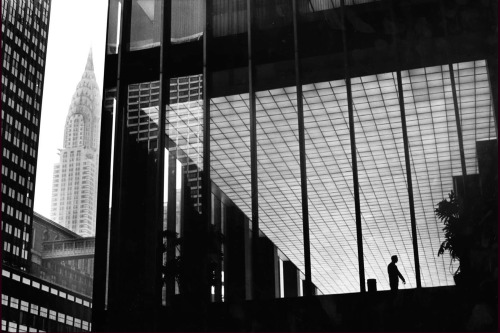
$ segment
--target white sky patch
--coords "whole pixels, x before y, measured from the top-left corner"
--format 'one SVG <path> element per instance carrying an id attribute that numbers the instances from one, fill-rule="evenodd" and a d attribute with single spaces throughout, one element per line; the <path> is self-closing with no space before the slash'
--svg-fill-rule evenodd
<path id="1" fill-rule="evenodd" d="M 102 88 L 106 35 L 107 13 L 108 0 L 52 0 L 48 40 L 44 87 L 43 94 L 41 122 L 36 181 L 34 211 L 50 218 L 50 210 L 52 190 L 53 167 L 55 163 L 59 162 L 58 149 L 62 149 L 65 121 L 72 97 L 84 71 L 89 51 L 92 47 L 95 74 L 102 94 Z"/>

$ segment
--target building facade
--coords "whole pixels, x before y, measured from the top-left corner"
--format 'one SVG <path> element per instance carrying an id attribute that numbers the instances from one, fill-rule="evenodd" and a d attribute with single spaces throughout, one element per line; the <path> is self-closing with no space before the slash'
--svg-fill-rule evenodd
<path id="1" fill-rule="evenodd" d="M 94 258 L 94 251 L 95 237 L 83 237 L 34 212 L 34 220 L 31 268 L 31 275 L 90 298 L 92 297 Z"/>
<path id="2" fill-rule="evenodd" d="M 2 52 L 3 56 L 2 75 L 2 212 L 2 263 L 28 272 L 30 259 L 30 246 L 32 239 L 32 226 L 37 154 L 39 137 L 48 29 L 51 1 L 10 1 L 2 2 Z"/>
<path id="3" fill-rule="evenodd" d="M 18 270 L 5 267 L 2 270 L 2 332 L 88 332 L 91 328 L 91 298 L 82 295 L 55 284 Z"/>
<path id="4" fill-rule="evenodd" d="M 30 254 L 31 259 L 29 273 L 5 265 L 2 269 L 2 332 L 88 332 L 92 328 L 90 323 L 92 302 L 91 303 L 94 247 L 94 239 L 86 239 L 35 212 L 33 222 L 33 239 Z"/>
<path id="5" fill-rule="evenodd" d="M 90 51 L 84 72 L 73 96 L 66 119 L 63 146 L 59 153 L 61 161 L 54 166 L 52 191 L 51 218 L 65 227 L 83 236 L 90 237 L 95 235 L 95 219 L 97 199 L 97 185 L 101 104 L 102 102 L 100 90 L 96 81 L 93 64 L 92 51 Z"/>
<path id="6" fill-rule="evenodd" d="M 260 0 L 250 1 L 126 1 L 110 0 L 101 138 L 100 170 L 99 191 L 93 324 L 96 330 L 253 330 L 272 330 L 273 312 L 259 313 L 261 303 L 283 315 L 281 328 L 302 327 L 287 315 L 287 306 L 295 303 L 300 314 L 311 304 L 325 313 L 320 330 L 353 329 L 371 312 L 366 297 L 366 279 L 376 279 L 379 291 L 389 289 L 386 267 L 391 255 L 399 255 L 401 271 L 413 296 L 428 288 L 440 288 L 438 294 L 454 283 L 448 256 L 436 256 L 444 234 L 433 207 L 455 187 L 457 176 L 465 183 L 477 182 L 473 188 L 492 188 L 496 176 L 485 177 L 482 154 L 486 146 L 497 147 L 497 3 L 431 0 L 410 2 L 361 0 L 343 1 Z M 315 294 L 348 294 L 344 309 L 335 309 L 336 303 L 321 303 Z M 166 209 L 167 222 L 164 230 L 164 202 L 174 203 L 180 187 L 181 217 L 170 203 Z M 366 312 L 353 314 L 350 324 L 338 325 L 357 304 Z M 278 300 L 284 294 L 290 299 L 303 295 L 303 300 Z M 180 83 L 190 86 L 181 92 Z M 261 315 L 260 326 L 253 320 Z M 135 273 L 125 269 L 133 264 Z"/>

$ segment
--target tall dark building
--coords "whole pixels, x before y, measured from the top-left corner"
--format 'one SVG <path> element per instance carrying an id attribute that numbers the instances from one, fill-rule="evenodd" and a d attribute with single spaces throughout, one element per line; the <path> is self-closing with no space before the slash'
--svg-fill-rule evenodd
<path id="1" fill-rule="evenodd" d="M 460 299 L 451 270 L 458 268 L 447 252 L 437 256 L 445 235 L 433 209 L 453 189 L 496 198 L 494 160 L 488 157 L 497 145 L 497 3 L 493 1 L 294 0 L 128 1 L 110 0 L 101 129 L 95 265 L 93 323 L 95 330 L 174 331 L 178 330 L 233 331 L 452 330 L 475 326 L 472 302 L 459 309 L 456 300 Z M 409 301 L 392 313 L 380 311 L 392 306 L 386 267 L 392 255 L 399 256 L 399 268 L 407 282 L 400 294 Z M 455 312 L 442 322 L 434 310 L 448 306 Z M 495 262 L 491 250 L 497 241 L 493 234 L 488 237 L 488 263 Z M 378 293 L 366 293 L 367 280 L 375 279 Z M 485 273 L 495 281 L 494 264 Z M 497 214 L 489 205 L 486 217 Z M 404 315 L 422 309 L 415 318 Z"/>
<path id="2" fill-rule="evenodd" d="M 19 1 L 2 1 L 2 52 L 3 56 L 2 77 L 2 237 L 3 248 L 2 253 L 3 264 L 27 271 L 29 266 L 35 186 L 36 166 L 40 127 L 41 111 L 50 10 L 51 0 L 37 0 Z"/>

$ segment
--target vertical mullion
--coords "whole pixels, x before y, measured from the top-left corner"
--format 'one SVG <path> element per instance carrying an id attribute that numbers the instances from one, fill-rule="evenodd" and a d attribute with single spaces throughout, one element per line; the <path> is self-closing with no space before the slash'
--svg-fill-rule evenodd
<path id="1" fill-rule="evenodd" d="M 348 49 L 346 37 L 345 12 L 345 8 L 344 0 L 341 0 L 341 12 L 342 32 L 342 36 L 344 52 L 344 65 L 348 105 L 351 150 L 353 177 L 353 186 L 355 201 L 356 229 L 357 234 L 358 256 L 360 292 L 366 292 L 365 280 L 363 248 L 362 231 L 361 220 L 359 187 L 356 148 L 354 122 L 353 107 L 351 83 L 348 58 Z"/>
<path id="2" fill-rule="evenodd" d="M 459 146 L 461 165 L 462 172 L 463 192 L 464 195 L 467 195 L 466 182 L 466 177 L 467 175 L 465 159 L 463 143 L 463 139 L 458 102 L 455 81 L 453 66 L 454 65 L 450 64 L 448 66 L 450 74 L 451 83 L 453 99 L 455 115 L 457 131 Z"/>
<path id="3" fill-rule="evenodd" d="M 303 97 L 301 77 L 301 72 L 299 48 L 298 33 L 298 17 L 297 0 L 292 0 L 293 12 L 294 44 L 295 66 L 295 72 L 297 95 L 298 122 L 299 138 L 300 162 L 301 185 L 302 205 L 303 231 L 304 252 L 305 274 L 305 296 L 312 296 L 311 260 L 310 249 L 309 220 L 308 205 L 307 182 L 306 157 L 305 146 L 303 101 Z"/>
<path id="4" fill-rule="evenodd" d="M 488 75 L 488 79 L 490 86 L 491 96 L 493 104 L 492 108 L 495 126 L 495 134 L 498 141 L 498 56 L 495 57 L 491 57 L 487 58 L 486 62 Z"/>
<path id="5" fill-rule="evenodd" d="M 113 114 L 117 114 L 115 108 L 110 115 L 106 110 L 106 91 L 110 88 L 105 86 L 103 90 L 103 97 L 101 103 L 103 112 L 102 113 L 100 133 L 100 151 L 98 163 L 99 169 L 104 171 L 98 173 L 98 192 L 96 220 L 99 221 L 96 225 L 96 243 L 95 248 L 93 302 L 94 306 L 94 310 L 92 318 L 92 326 L 100 328 L 104 320 L 104 311 L 107 310 L 109 274 L 108 250 L 110 233 L 109 207 L 110 187 L 110 178 L 112 143 Z M 110 18 L 111 6 L 108 10 L 107 27 L 106 31 L 110 30 L 109 16 Z M 110 65 L 105 63 L 105 68 L 104 72 L 107 77 L 106 65 Z M 110 42 L 106 36 L 106 46 Z M 109 82 L 106 78 L 102 82 Z"/>
<path id="6" fill-rule="evenodd" d="M 119 248 L 120 224 L 122 214 L 123 190 L 122 192 L 123 175 L 123 171 L 125 163 L 123 157 L 125 153 L 127 114 L 127 85 L 128 81 L 124 69 L 127 56 L 127 45 L 130 41 L 131 19 L 131 1 L 123 1 L 120 32 L 121 32 L 120 43 L 118 49 L 117 87 L 114 148 L 113 165 L 112 194 L 111 221 L 109 240 L 109 274 L 108 281 L 110 281 L 108 289 L 108 309 L 113 306 L 114 298 L 113 282 L 120 278 L 117 275 L 119 270 L 114 268 L 118 264 L 118 258 L 120 257 Z M 121 291 L 116 290 L 116 294 Z"/>
<path id="7" fill-rule="evenodd" d="M 359 187 L 358 172 L 355 135 L 352 95 L 351 86 L 351 79 L 347 77 L 346 82 L 348 104 L 349 120 L 350 134 L 353 178 L 353 185 L 355 200 L 356 228 L 357 235 L 358 255 L 360 286 L 360 292 L 366 292 L 364 266 L 362 232 L 361 220 Z"/>
<path id="8" fill-rule="evenodd" d="M 416 223 L 414 201 L 412 182 L 409 150 L 407 130 L 406 121 L 404 101 L 401 73 L 400 71 L 397 71 L 397 78 L 399 98 L 400 109 L 401 115 L 403 137 L 404 145 L 405 159 L 407 179 L 409 200 L 410 211 L 411 221 L 411 228 L 413 244 L 414 259 L 415 265 L 416 282 L 417 288 L 421 288 L 421 280 L 419 260 L 417 238 Z"/>
<path id="9" fill-rule="evenodd" d="M 252 299 L 256 299 L 257 295 L 256 286 L 256 279 L 258 267 L 257 257 L 258 253 L 257 249 L 258 245 L 259 231 L 259 218 L 258 195 L 258 181 L 257 158 L 257 139 L 256 128 L 257 124 L 256 119 L 256 101 L 254 83 L 254 72 L 255 72 L 253 60 L 253 31 L 254 5 L 252 0 L 247 0 L 247 17 L 248 37 L 247 41 L 248 45 L 248 61 L 249 95 L 250 129 L 250 142 L 251 164 L 251 190 L 252 212 L 252 228 L 251 257 L 252 263 L 251 267 L 252 295 Z"/>
<path id="10" fill-rule="evenodd" d="M 202 189 L 202 209 L 203 225 L 202 229 L 205 235 L 208 235 L 209 227 L 211 223 L 211 188 L 210 165 L 210 106 L 211 84 L 211 72 L 209 66 L 209 49 L 212 38 L 212 0 L 206 0 L 205 24 L 203 42 L 203 158 Z M 203 250 L 207 251 L 203 261 L 204 269 L 203 271 L 206 276 L 204 277 L 205 285 L 204 292 L 207 292 L 208 302 L 210 302 L 211 293 L 208 282 L 208 242 L 206 242 L 206 248 Z"/>
<path id="11" fill-rule="evenodd" d="M 176 163 L 177 159 L 175 148 L 172 144 L 169 144 L 169 157 L 167 183 L 168 188 L 167 197 L 168 195 L 167 204 L 167 229 L 166 240 L 167 244 L 166 253 L 166 259 L 167 263 L 171 263 L 175 261 L 176 255 L 176 240 L 177 236 L 176 225 L 176 207 L 177 197 L 176 186 L 177 172 Z M 175 294 L 175 278 L 173 275 L 169 275 L 166 281 L 166 298 L 167 302 L 171 301 Z"/>
<path id="12" fill-rule="evenodd" d="M 162 244 L 163 240 L 163 219 L 164 213 L 163 209 L 165 178 L 164 180 L 165 156 L 165 141 L 166 131 L 165 127 L 166 119 L 166 106 L 169 100 L 169 95 L 170 79 L 168 69 L 168 61 L 170 50 L 171 20 L 171 0 L 166 0 L 161 3 L 161 16 L 162 27 L 160 49 L 160 74 L 159 72 L 160 88 L 157 142 L 157 154 L 156 203 L 156 221 L 158 244 Z M 167 221 L 167 230 L 171 230 L 172 220 L 172 209 L 173 211 L 173 224 L 175 233 L 175 186 L 171 188 L 171 176 L 170 169 L 167 180 L 168 192 Z M 174 279 L 169 279 L 166 284 L 166 298 L 168 302 L 175 293 L 175 283 Z M 163 246 L 158 246 L 157 267 L 162 267 L 163 263 Z M 172 241 L 167 240 L 167 262 L 175 253 L 175 248 L 171 249 Z M 158 287 L 158 294 L 161 296 L 162 288 L 162 278 Z M 173 193 L 173 203 L 172 200 L 172 191 Z M 171 167 L 171 162 L 168 166 Z"/>

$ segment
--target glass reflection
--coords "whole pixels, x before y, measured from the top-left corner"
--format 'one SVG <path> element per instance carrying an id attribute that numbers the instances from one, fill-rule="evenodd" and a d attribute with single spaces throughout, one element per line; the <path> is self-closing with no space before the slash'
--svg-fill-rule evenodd
<path id="1" fill-rule="evenodd" d="M 162 22 L 161 1 L 157 0 L 132 0 L 132 14 L 130 32 L 130 41 L 129 48 L 131 51 L 155 47 L 160 45 L 160 41 Z"/>
<path id="2" fill-rule="evenodd" d="M 108 28 L 107 43 L 106 54 L 117 54 L 120 42 L 121 23 L 122 9 L 122 0 L 109 0 L 108 19 Z"/>
<path id="3" fill-rule="evenodd" d="M 201 212 L 202 195 L 201 186 L 201 179 L 203 167 L 203 74 L 184 77 L 172 78 L 170 82 L 170 104 L 166 106 L 166 132 L 167 136 L 175 148 L 175 153 L 178 159 L 186 168 L 187 186 L 190 188 L 191 198 L 196 209 Z"/>
<path id="4" fill-rule="evenodd" d="M 171 32 L 171 39 L 172 43 L 180 43 L 187 42 L 202 38 L 205 25 L 205 1 L 201 0 L 172 0 Z"/>

